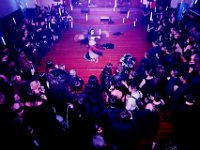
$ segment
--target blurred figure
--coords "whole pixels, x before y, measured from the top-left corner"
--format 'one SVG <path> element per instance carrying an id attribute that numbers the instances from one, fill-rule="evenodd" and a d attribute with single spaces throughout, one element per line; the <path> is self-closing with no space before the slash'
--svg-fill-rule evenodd
<path id="1" fill-rule="evenodd" d="M 99 50 L 102 48 L 98 47 L 96 39 L 97 41 L 97 39 L 101 39 L 101 37 L 100 36 L 95 34 L 95 30 L 94 29 L 90 29 L 90 31 L 88 33 L 88 38 L 87 36 L 88 40 L 88 51 L 85 56 L 85 58 L 86 60 L 98 63 L 98 60 L 99 56 L 102 56 L 102 52 Z"/>

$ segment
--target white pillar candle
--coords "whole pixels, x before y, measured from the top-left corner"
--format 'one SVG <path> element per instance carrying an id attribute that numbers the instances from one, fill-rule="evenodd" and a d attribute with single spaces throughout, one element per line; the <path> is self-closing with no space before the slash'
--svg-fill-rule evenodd
<path id="1" fill-rule="evenodd" d="M 47 80 L 46 84 L 49 89 L 49 82 Z"/>
<path id="2" fill-rule="evenodd" d="M 6 43 L 3 37 L 1 37 L 3 44 L 6 45 Z"/>
<path id="3" fill-rule="evenodd" d="M 73 21 L 71 21 L 71 28 L 73 28 Z"/>
<path id="4" fill-rule="evenodd" d="M 102 30 L 100 28 L 99 30 L 99 35 L 103 34 L 102 33 Z"/>
<path id="5" fill-rule="evenodd" d="M 134 19 L 134 28 L 136 25 L 136 21 Z"/>
<path id="6" fill-rule="evenodd" d="M 127 18 L 128 20 L 130 13 L 130 9 L 127 13 L 126 19 Z"/>
<path id="7" fill-rule="evenodd" d="M 153 19 L 153 16 L 151 15 L 153 15 L 151 11 L 150 16 L 150 21 L 154 20 Z"/>
<path id="8" fill-rule="evenodd" d="M 72 12 L 73 8 L 72 4 L 70 4 L 70 5 L 70 9 Z"/>
<path id="9" fill-rule="evenodd" d="M 49 26 L 49 29 L 51 29 L 51 23 L 49 21 L 49 25 L 48 23 Z"/>
<path id="10" fill-rule="evenodd" d="M 146 8 L 148 8 L 148 1 L 146 4 Z"/>
<path id="11" fill-rule="evenodd" d="M 61 17 L 61 8 L 59 6 L 59 14 Z"/>
<path id="12" fill-rule="evenodd" d="M 162 35 L 159 36 L 159 41 L 163 40 L 162 39 Z"/>
<path id="13" fill-rule="evenodd" d="M 117 0 L 115 0 L 114 3 L 114 8 L 117 8 Z"/>
<path id="14" fill-rule="evenodd" d="M 86 21 L 88 21 L 88 14 L 87 12 L 85 17 Z"/>
<path id="15" fill-rule="evenodd" d="M 148 31 L 150 26 L 150 25 L 148 23 L 147 28 Z"/>
<path id="16" fill-rule="evenodd" d="M 123 24 L 125 22 L 125 18 L 123 18 Z"/>
<path id="17" fill-rule="evenodd" d="M 15 18 L 13 16 L 13 21 L 15 25 L 16 23 Z"/>

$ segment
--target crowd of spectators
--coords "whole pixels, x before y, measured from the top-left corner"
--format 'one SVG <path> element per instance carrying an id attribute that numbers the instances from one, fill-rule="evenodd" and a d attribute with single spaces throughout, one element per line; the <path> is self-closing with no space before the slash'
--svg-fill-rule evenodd
<path id="1" fill-rule="evenodd" d="M 199 130 L 198 117 L 200 110 L 199 106 L 200 88 L 200 39 L 199 24 L 195 23 L 194 16 L 187 10 L 181 22 L 176 21 L 176 10 L 172 10 L 167 6 L 158 1 L 156 12 L 150 8 L 148 11 L 154 15 L 151 21 L 145 20 L 148 25 L 147 41 L 152 43 L 152 47 L 146 51 L 144 58 L 140 62 L 138 68 L 135 68 L 135 63 L 134 56 L 128 53 L 124 54 L 120 60 L 118 66 L 114 69 L 112 64 L 108 63 L 103 69 L 99 77 L 91 74 L 86 84 L 77 74 L 75 69 L 66 70 L 64 64 L 58 65 L 51 61 L 47 61 L 45 72 L 39 73 L 37 65 L 40 65 L 41 59 L 48 50 L 52 50 L 55 42 L 59 39 L 62 29 L 66 27 L 66 20 L 62 18 L 62 13 L 66 8 L 60 5 L 49 8 L 40 8 L 38 5 L 35 10 L 36 16 L 32 21 L 26 18 L 20 27 L 12 26 L 13 35 L 11 40 L 12 46 L 2 47 L 0 55 L 0 137 L 1 135 L 0 145 L 1 149 L 45 149 L 70 149 L 88 150 L 101 149 L 120 150 L 141 149 L 150 150 L 157 140 L 156 137 L 160 126 L 160 122 L 164 120 L 170 121 L 174 124 L 175 130 L 174 139 L 177 145 L 178 149 L 195 149 L 198 145 Z M 161 149 L 158 145 L 153 148 Z"/>

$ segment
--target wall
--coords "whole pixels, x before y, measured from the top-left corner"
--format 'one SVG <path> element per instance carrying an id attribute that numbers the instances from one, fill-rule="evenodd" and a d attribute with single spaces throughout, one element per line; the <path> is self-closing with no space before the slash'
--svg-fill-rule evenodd
<path id="1" fill-rule="evenodd" d="M 0 9 L 0 19 L 10 14 L 19 9 L 19 8 L 16 1 L 14 0 L 1 0 Z"/>
<path id="2" fill-rule="evenodd" d="M 38 4 L 41 6 L 51 6 L 52 4 L 57 5 L 58 4 L 62 4 L 63 2 L 63 0 L 61 0 L 58 2 L 57 2 L 53 0 L 37 0 Z"/>

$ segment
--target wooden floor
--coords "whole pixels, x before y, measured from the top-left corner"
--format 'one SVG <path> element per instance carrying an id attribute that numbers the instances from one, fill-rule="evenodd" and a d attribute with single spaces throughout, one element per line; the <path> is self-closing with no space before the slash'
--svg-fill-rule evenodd
<path id="1" fill-rule="evenodd" d="M 47 60 L 51 60 L 56 64 L 65 64 L 66 66 L 66 70 L 72 69 L 72 68 L 76 70 L 79 76 L 85 80 L 83 81 L 87 81 L 89 76 L 93 74 L 99 77 L 100 73 L 104 67 L 107 63 L 112 63 L 114 67 L 116 67 L 122 55 L 126 53 L 130 53 L 135 57 L 136 61 L 136 65 L 137 67 L 138 63 L 144 55 L 144 53 L 150 46 L 150 44 L 145 41 L 146 37 L 146 28 L 147 27 L 139 25 L 141 26 L 136 26 L 133 30 L 124 32 L 123 31 L 121 35 L 114 35 L 113 33 L 109 33 L 109 37 L 106 38 L 104 35 L 101 40 L 97 41 L 102 44 L 109 43 L 113 43 L 115 47 L 114 49 L 109 49 L 103 50 L 103 56 L 100 57 L 98 63 L 95 63 L 89 62 L 84 59 L 84 55 L 87 53 L 87 49 L 86 45 L 82 44 L 81 43 L 74 40 L 75 35 L 79 34 L 83 34 L 72 29 L 65 31 L 63 31 L 59 41 L 55 44 L 56 50 L 48 52 L 44 58 L 42 63 L 43 65 L 39 68 L 40 72 L 44 71 L 45 65 Z"/>
<path id="2" fill-rule="evenodd" d="M 152 45 L 146 42 L 146 26 L 140 25 L 133 29 L 133 30 L 122 33 L 122 35 L 115 35 L 114 36 L 112 32 L 108 38 L 104 38 L 99 41 L 101 43 L 113 43 L 115 47 L 114 49 L 107 49 L 103 51 L 103 56 L 101 56 L 98 63 L 89 62 L 85 60 L 84 56 L 87 52 L 87 47 L 83 44 L 74 40 L 75 35 L 82 34 L 72 29 L 62 32 L 62 35 L 58 43 L 55 45 L 56 49 L 47 53 L 43 60 L 43 65 L 39 69 L 40 72 L 43 72 L 45 69 L 45 65 L 47 60 L 52 60 L 56 64 L 65 64 L 67 72 L 72 68 L 76 70 L 78 75 L 87 83 L 88 79 L 90 75 L 96 75 L 98 78 L 102 70 L 107 63 L 112 63 L 115 69 L 116 65 L 117 66 L 122 55 L 126 53 L 131 53 L 135 57 L 136 61 L 136 68 L 140 61 L 144 56 L 144 52 L 149 49 Z M 173 133 L 173 127 L 171 122 L 166 121 L 162 121 L 157 137 L 157 140 L 162 139 L 168 139 L 172 137 Z"/>

